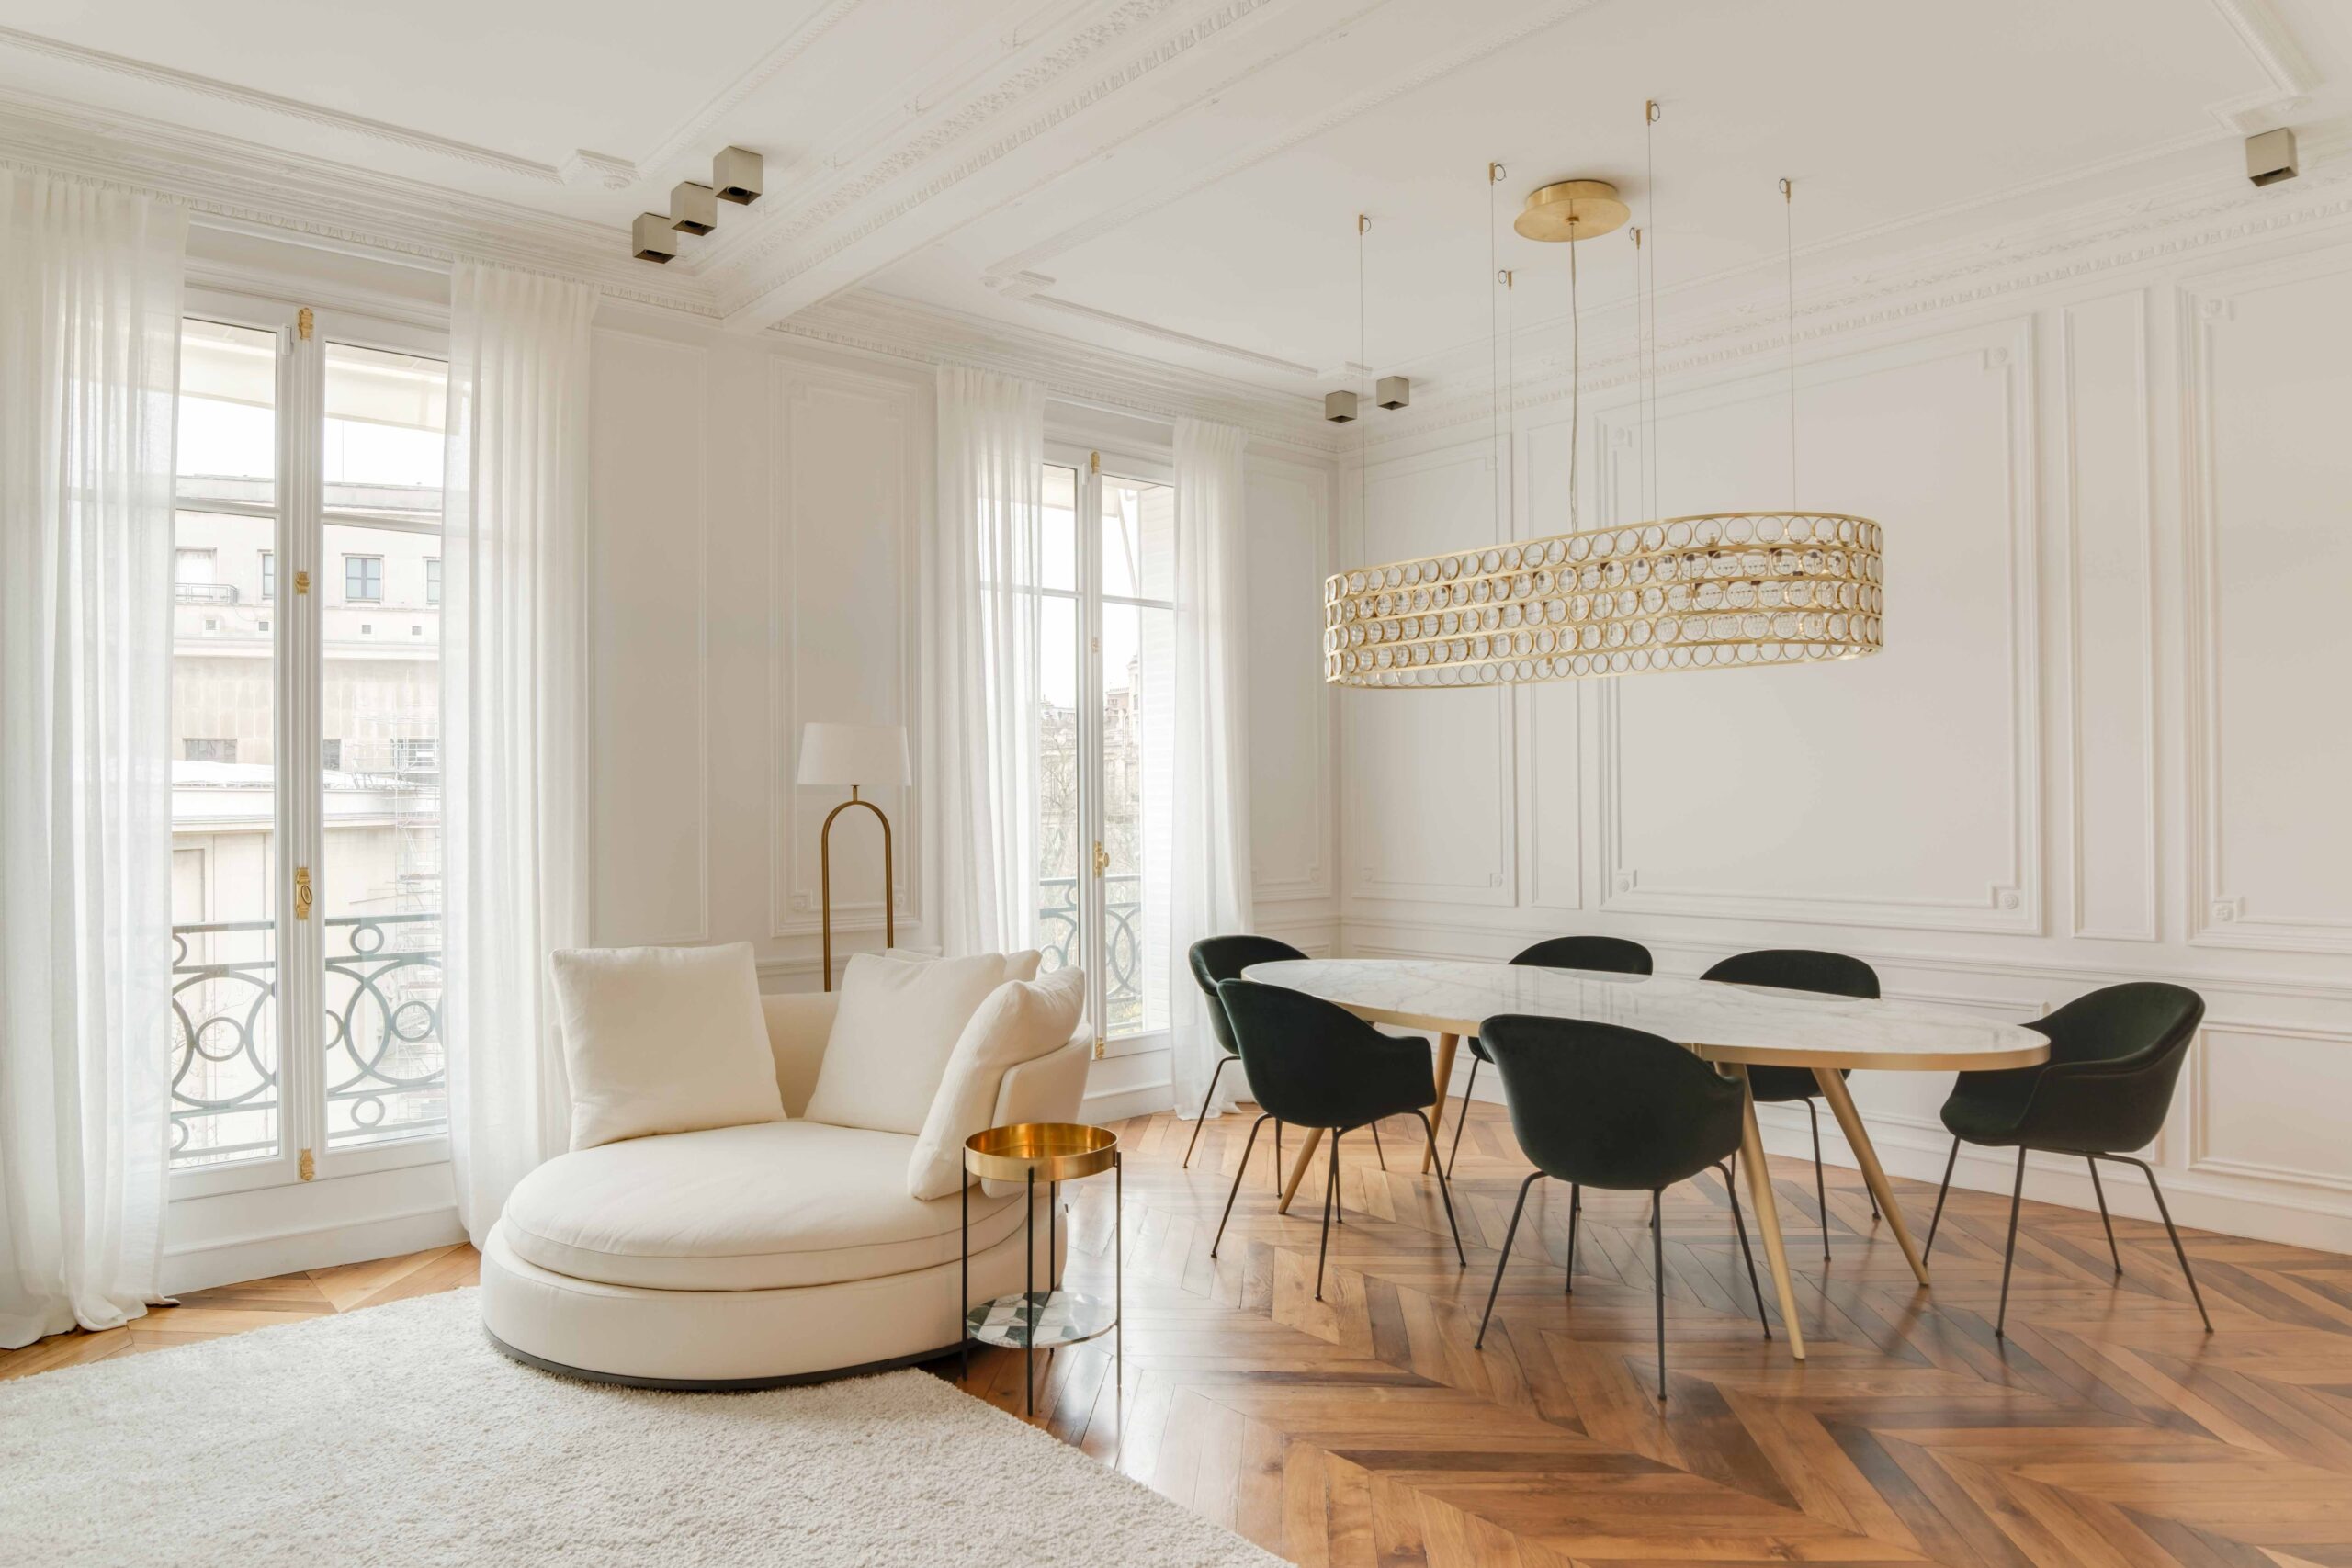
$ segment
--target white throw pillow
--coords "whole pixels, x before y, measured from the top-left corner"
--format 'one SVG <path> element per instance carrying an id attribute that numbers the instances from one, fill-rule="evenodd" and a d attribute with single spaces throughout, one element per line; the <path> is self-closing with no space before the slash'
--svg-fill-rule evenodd
<path id="1" fill-rule="evenodd" d="M 944 1198 L 956 1192 L 964 1182 L 964 1140 L 991 1125 L 1004 1074 L 1016 1066 L 1062 1048 L 1076 1032 L 1085 1002 L 1084 974 L 1073 965 L 1034 982 L 1009 980 L 989 995 L 967 1024 L 953 1051 L 909 1165 L 909 1194 L 919 1201 Z"/>
<path id="2" fill-rule="evenodd" d="M 1001 954 L 922 960 L 863 953 L 851 957 L 839 987 L 839 1002 L 819 1077 L 804 1114 L 808 1121 L 908 1134 L 919 1134 L 957 1040 L 975 1011 L 1004 980 L 1007 959 Z"/>
<path id="3" fill-rule="evenodd" d="M 581 1149 L 633 1137 L 786 1120 L 764 1021 L 751 943 L 702 948 L 637 948 L 558 951 L 550 958 L 571 1100 L 571 1148 Z"/>

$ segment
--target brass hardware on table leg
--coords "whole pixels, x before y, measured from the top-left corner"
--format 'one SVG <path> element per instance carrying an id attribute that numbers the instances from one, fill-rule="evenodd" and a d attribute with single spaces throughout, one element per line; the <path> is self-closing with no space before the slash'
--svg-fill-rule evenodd
<path id="1" fill-rule="evenodd" d="M 820 897 L 822 908 L 822 990 L 831 991 L 832 975 L 831 914 L 830 886 L 830 834 L 836 818 L 851 806 L 862 806 L 873 812 L 881 825 L 884 863 L 885 948 L 895 946 L 895 906 L 892 829 L 887 815 L 876 804 L 860 798 L 857 785 L 852 785 L 852 798 L 835 807 L 826 817 L 820 831 Z"/>

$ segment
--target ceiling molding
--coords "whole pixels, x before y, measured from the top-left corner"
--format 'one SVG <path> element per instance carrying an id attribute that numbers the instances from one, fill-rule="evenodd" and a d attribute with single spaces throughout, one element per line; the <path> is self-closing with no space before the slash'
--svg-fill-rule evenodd
<path id="1" fill-rule="evenodd" d="M 735 108 L 797 62 L 829 32 L 860 8 L 865 0 L 828 0 L 711 100 L 693 113 L 635 163 L 637 170 L 653 172 L 696 149 Z"/>
<path id="2" fill-rule="evenodd" d="M 1121 207 L 1082 220 L 986 268 L 988 276 L 1008 276 L 1032 269 L 1077 246 L 1116 231 L 1139 219 L 1327 132 L 1601 5 L 1608 0 L 1550 0 L 1537 10 L 1504 28 L 1419 63 L 1410 70 L 1344 100 L 1235 155 L 1199 169 L 1189 179 L 1159 185 Z M 1336 22 L 1317 39 L 1349 28 L 1378 5 Z"/>
<path id="3" fill-rule="evenodd" d="M 628 166 L 620 161 L 576 151 L 562 168 L 516 157 L 476 145 L 346 113 L 198 74 L 86 48 L 0 26 L 0 46 L 288 118 L 318 129 L 352 135 L 486 168 L 526 181 L 542 184 L 602 184 L 606 171 Z M 565 173 L 576 163 L 590 178 L 571 179 Z"/>
<path id="4" fill-rule="evenodd" d="M 2208 107 L 2222 128 L 2241 135 L 2263 130 L 2306 103 L 2323 84 L 2306 51 L 2270 0 L 2211 0 L 2213 7 L 2232 28 L 2251 57 L 2269 79 L 2269 88 Z"/>

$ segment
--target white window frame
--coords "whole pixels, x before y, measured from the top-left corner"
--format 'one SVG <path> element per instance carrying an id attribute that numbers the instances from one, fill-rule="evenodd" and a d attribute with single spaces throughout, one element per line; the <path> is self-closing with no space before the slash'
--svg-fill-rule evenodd
<path id="1" fill-rule="evenodd" d="M 1173 601 L 1104 594 L 1099 555 L 1103 479 L 1127 479 L 1173 487 L 1173 464 L 1130 452 L 1102 450 L 1049 441 L 1045 453 L 1047 465 L 1076 469 L 1077 491 L 1076 590 L 1038 589 L 1041 597 L 1077 600 L 1079 606 L 1078 707 L 1081 860 L 1080 877 L 1080 961 L 1088 975 L 1090 1028 L 1104 1059 L 1168 1050 L 1170 1035 L 1164 1026 L 1112 1040 L 1108 1035 L 1107 882 L 1094 871 L 1092 850 L 1103 839 L 1105 790 L 1102 762 L 1104 690 L 1100 659 L 1104 604 L 1173 610 Z M 1170 988 L 1190 978 L 1176 955 L 1169 954 Z"/>
<path id="2" fill-rule="evenodd" d="M 278 341 L 275 494 L 273 504 L 208 500 L 185 509 L 273 520 L 279 598 L 272 621 L 275 742 L 277 758 L 303 760 L 300 774 L 280 761 L 272 828 L 278 842 L 276 940 L 279 1149 L 276 1153 L 170 1172 L 173 1201 L 273 1188 L 312 1188 L 324 1196 L 342 1179 L 448 1161 L 451 1148 L 446 1130 L 335 1150 L 327 1144 L 322 1039 L 327 898 L 314 876 L 323 871 L 322 646 L 324 507 L 324 351 L 329 343 L 447 360 L 447 332 L 383 316 L 317 307 L 307 340 L 299 332 L 299 303 L 231 289 L 189 288 L 181 316 L 275 333 Z M 293 874 L 298 865 L 313 868 L 317 914 L 305 921 L 293 918 Z M 313 585 L 307 596 L 291 589 L 304 570 Z"/>

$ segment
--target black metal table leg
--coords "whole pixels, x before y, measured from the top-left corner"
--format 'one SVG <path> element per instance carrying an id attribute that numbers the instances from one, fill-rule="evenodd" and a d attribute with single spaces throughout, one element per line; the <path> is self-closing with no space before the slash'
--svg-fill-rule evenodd
<path id="1" fill-rule="evenodd" d="M 1036 1315 L 1035 1303 L 1035 1212 L 1034 1192 L 1035 1173 L 1033 1168 L 1027 1177 L 1024 1260 L 1025 1273 L 1022 1316 L 1023 1324 L 1024 1370 L 1024 1400 L 1026 1414 L 1035 1416 L 1034 1359 Z"/>
<path id="2" fill-rule="evenodd" d="M 968 1251 L 970 1177 L 967 1174 L 961 1190 L 961 1247 L 960 1252 L 958 1316 L 960 1370 L 959 1382 L 968 1382 L 969 1338 L 968 1323 L 969 1299 L 969 1259 Z"/>

